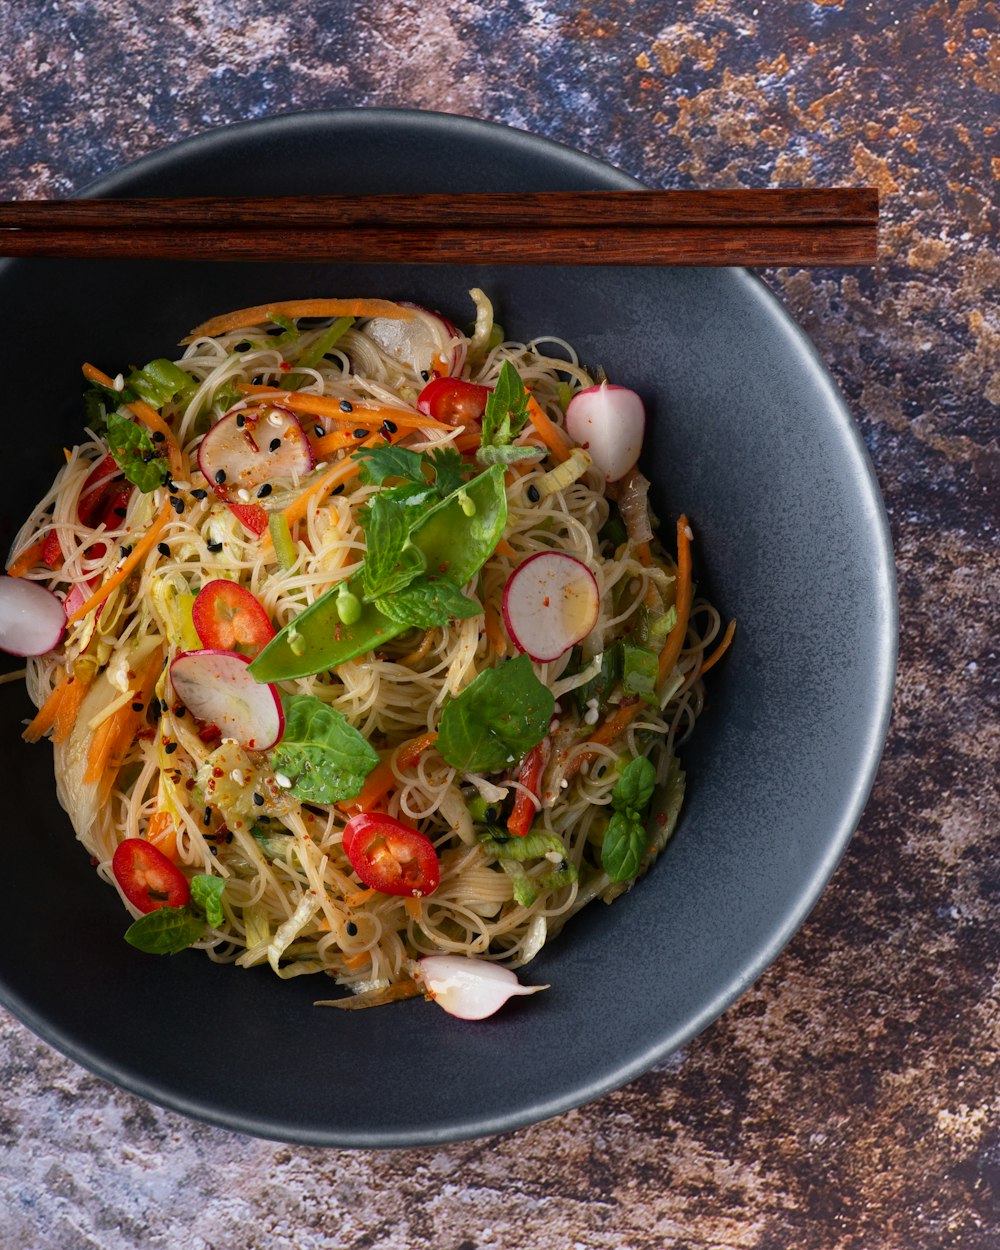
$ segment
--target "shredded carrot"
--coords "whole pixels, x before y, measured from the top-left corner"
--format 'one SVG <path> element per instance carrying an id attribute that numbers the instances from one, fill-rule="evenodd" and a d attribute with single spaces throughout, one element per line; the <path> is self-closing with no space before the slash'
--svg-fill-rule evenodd
<path id="1" fill-rule="evenodd" d="M 509 542 L 501 536 L 498 542 L 495 549 L 498 553 L 507 557 L 517 559 L 517 554 Z"/>
<path id="2" fill-rule="evenodd" d="M 450 431 L 454 428 L 429 416 L 383 405 L 354 405 L 348 413 L 340 407 L 341 401 L 331 397 L 288 391 L 264 385 L 239 383 L 236 388 L 247 396 L 260 399 L 270 398 L 280 402 L 281 406 L 295 412 L 331 418 L 343 423 L 346 428 L 380 428 L 387 419 L 400 429 L 436 429 Z"/>
<path id="3" fill-rule="evenodd" d="M 24 740 L 28 742 L 37 742 L 54 725 L 60 704 L 64 698 L 71 681 L 71 675 L 67 669 L 61 675 L 55 686 L 23 733 Z"/>
<path id="4" fill-rule="evenodd" d="M 421 898 L 413 896 L 404 897 L 404 908 L 409 918 L 416 922 L 420 922 L 423 914 Z"/>
<path id="5" fill-rule="evenodd" d="M 437 732 L 430 732 L 403 743 L 391 757 L 384 759 L 369 773 L 359 794 L 353 798 L 338 802 L 336 806 L 342 811 L 354 815 L 372 810 L 392 790 L 397 787 L 397 780 L 393 767 L 393 759 L 400 769 L 409 769 L 418 762 L 421 756 L 437 739 Z"/>
<path id="6" fill-rule="evenodd" d="M 68 623 L 74 623 L 103 602 L 114 589 L 128 578 L 158 541 L 161 534 L 174 515 L 172 507 L 166 502 L 153 520 L 149 528 L 117 571 L 108 578 L 68 619 Z"/>
<path id="7" fill-rule="evenodd" d="M 643 541 L 635 545 L 635 555 L 639 563 L 645 567 L 649 567 L 652 562 L 652 557 L 650 545 L 648 541 Z"/>
<path id="8" fill-rule="evenodd" d="M 359 318 L 385 317 L 397 320 L 413 317 L 413 312 L 393 302 L 379 299 L 328 299 L 317 298 L 274 302 L 242 309 L 214 317 L 194 328 L 181 344 L 186 345 L 199 336 L 214 336 L 268 322 L 276 315 L 291 319 L 304 317 L 333 318 L 344 316 Z"/>
<path id="9" fill-rule="evenodd" d="M 682 515 L 677 521 L 677 542 L 678 554 L 675 605 L 677 617 L 674 627 L 668 636 L 658 662 L 658 687 L 662 686 L 677 662 L 686 637 L 692 597 L 690 534 L 687 518 Z M 623 704 L 594 731 L 589 740 L 594 745 L 610 745 L 621 736 L 638 714 L 643 705 L 637 698 L 634 702 Z M 585 749 L 571 758 L 564 773 L 564 779 L 570 780 L 584 763 L 594 760 L 599 752 Z"/>
<path id="10" fill-rule="evenodd" d="M 566 435 L 549 417 L 538 403 L 533 396 L 528 396 L 528 409 L 532 425 L 559 463 L 563 463 L 569 457 L 571 450 L 571 445 Z"/>
<path id="11" fill-rule="evenodd" d="M 149 842 L 176 864 L 179 860 L 177 844 L 177 833 L 173 819 L 168 812 L 157 810 L 150 818 L 147 829 L 146 837 Z"/>
<path id="12" fill-rule="evenodd" d="M 425 631 L 424 637 L 415 649 L 398 658 L 395 662 L 401 665 L 410 667 L 424 659 L 431 649 L 436 631 L 432 628 Z"/>
<path id="13" fill-rule="evenodd" d="M 168 454 L 172 475 L 176 478 L 183 478 L 184 462 L 182 454 L 170 428 L 157 411 L 140 399 L 124 405 L 130 411 L 152 431 L 162 434 L 164 446 Z M 86 380 L 114 389 L 113 380 L 93 365 L 85 363 L 81 369 Z"/>
<path id="14" fill-rule="evenodd" d="M 736 620 L 732 619 L 729 623 L 719 644 L 715 649 L 703 662 L 698 673 L 699 677 L 708 671 L 720 660 L 731 644 L 736 630 Z"/>
<path id="15" fill-rule="evenodd" d="M 321 499 L 331 492 L 339 484 L 348 480 L 359 471 L 359 464 L 348 456 L 335 463 L 296 497 L 283 513 L 289 527 L 304 518 L 308 511 L 309 501 L 313 498 Z M 374 446 L 380 439 L 377 434 L 358 442 L 358 447 Z M 261 542 L 266 546 L 269 540 L 268 536 L 264 535 Z"/>
<path id="16" fill-rule="evenodd" d="M 481 433 L 477 431 L 469 431 L 461 434 L 453 441 L 452 446 L 461 454 L 476 450 L 480 447 L 482 439 Z"/>
<path id="17" fill-rule="evenodd" d="M 366 950 L 354 955 L 342 955 L 341 958 L 343 963 L 349 968 L 357 968 L 370 961 L 371 957 L 370 952 Z"/>
<path id="18" fill-rule="evenodd" d="M 101 783 L 100 797 L 104 802 L 109 795 L 121 763 L 146 715 L 146 708 L 162 666 L 162 648 L 156 647 L 133 677 L 131 699 L 102 722 L 91 741 L 84 781 L 88 783 Z M 140 705 L 137 711 L 132 704 Z"/>
<path id="19" fill-rule="evenodd" d="M 83 779 L 86 784 L 94 784 L 102 780 L 111 744 L 116 734 L 116 714 L 102 722 L 95 732 L 88 750 L 88 762 Z"/>
<path id="20" fill-rule="evenodd" d="M 348 907 L 353 908 L 360 906 L 376 896 L 380 892 L 371 888 L 363 888 L 356 891 L 346 893 L 344 897 L 344 902 Z"/>
<path id="21" fill-rule="evenodd" d="M 28 546 L 15 558 L 7 569 L 8 576 L 20 577 L 41 562 L 45 539 L 39 539 Z"/>
<path id="22" fill-rule="evenodd" d="M 493 602 L 487 602 L 485 609 L 485 632 L 492 652 L 501 659 L 507 654 L 507 641 L 502 630 L 500 614 Z"/>
<path id="23" fill-rule="evenodd" d="M 316 461 L 323 460 L 337 451 L 356 444 L 358 440 L 351 433 L 338 430 L 311 440 L 311 448 Z"/>
<path id="24" fill-rule="evenodd" d="M 419 760 L 423 753 L 437 742 L 438 734 L 434 730 L 406 742 L 399 747 L 395 754 L 396 762 L 400 768 L 405 769 L 413 767 Z"/>
<path id="25" fill-rule="evenodd" d="M 53 741 L 58 744 L 64 742 L 72 731 L 81 705 L 93 678 L 74 676 L 56 712 L 53 734 Z"/>

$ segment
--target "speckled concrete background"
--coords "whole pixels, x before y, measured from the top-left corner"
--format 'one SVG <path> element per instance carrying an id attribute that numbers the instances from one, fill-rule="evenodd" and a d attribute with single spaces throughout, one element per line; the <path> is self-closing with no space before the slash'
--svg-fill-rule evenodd
<path id="1" fill-rule="evenodd" d="M 855 409 L 889 505 L 899 563 L 903 633 L 894 726 L 871 803 L 846 859 L 804 929 L 754 989 L 682 1054 L 620 1092 L 554 1121 L 486 1142 L 385 1154 L 286 1148 L 200 1126 L 121 1093 L 57 1055 L 7 1016 L 0 1021 L 0 1250 L 292 1250 L 332 1246 L 368 1250 L 510 1250 L 561 1246 L 655 1250 L 994 1250 L 1000 1243 L 998 736 L 996 652 L 1000 370 L 996 188 L 999 175 L 1000 20 L 992 1 L 730 0 L 579 5 L 563 0 L 391 0 L 364 5 L 282 0 L 205 0 L 165 7 L 152 0 L 0 2 L 0 195 L 54 197 L 167 142 L 237 119 L 323 106 L 398 105 L 464 113 L 534 130 L 610 160 L 655 187 L 875 183 L 884 195 L 884 262 L 877 274 L 777 271 L 767 278 L 812 337 Z"/>

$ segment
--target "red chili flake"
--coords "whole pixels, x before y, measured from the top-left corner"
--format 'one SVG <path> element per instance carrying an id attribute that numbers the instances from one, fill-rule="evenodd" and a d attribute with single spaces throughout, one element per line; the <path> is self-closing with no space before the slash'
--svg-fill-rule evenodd
<path id="1" fill-rule="evenodd" d="M 215 778 L 221 778 L 224 774 L 224 770 L 218 767 L 214 767 L 212 776 Z"/>
<path id="2" fill-rule="evenodd" d="M 286 372 L 291 369 L 291 365 L 287 361 L 282 360 L 279 364 L 279 368 L 282 372 Z"/>
<path id="3" fill-rule="evenodd" d="M 659 827 L 662 828 L 667 824 L 667 815 L 664 813 L 659 813 L 656 818 L 656 822 Z"/>

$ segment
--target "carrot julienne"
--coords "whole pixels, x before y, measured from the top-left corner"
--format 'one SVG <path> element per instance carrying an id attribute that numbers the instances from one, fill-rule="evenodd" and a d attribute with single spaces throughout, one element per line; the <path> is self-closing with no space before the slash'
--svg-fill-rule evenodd
<path id="1" fill-rule="evenodd" d="M 212 337 L 269 322 L 275 315 L 291 319 L 302 318 L 334 318 L 345 316 L 360 318 L 384 317 L 398 320 L 412 317 L 412 312 L 396 303 L 380 299 L 324 299 L 317 298 L 273 302 L 233 311 L 210 319 L 197 326 L 181 341 L 184 346 L 200 337 Z"/>

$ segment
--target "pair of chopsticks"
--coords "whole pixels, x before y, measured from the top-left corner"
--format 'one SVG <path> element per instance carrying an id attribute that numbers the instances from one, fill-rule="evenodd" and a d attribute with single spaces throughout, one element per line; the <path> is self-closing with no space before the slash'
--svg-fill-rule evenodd
<path id="1" fill-rule="evenodd" d="M 782 190 L 622 191 L 245 198 L 18 201 L 0 202 L 0 256 L 239 261 L 538 264 L 809 266 L 864 266 L 876 263 L 878 192 L 874 187 Z"/>

